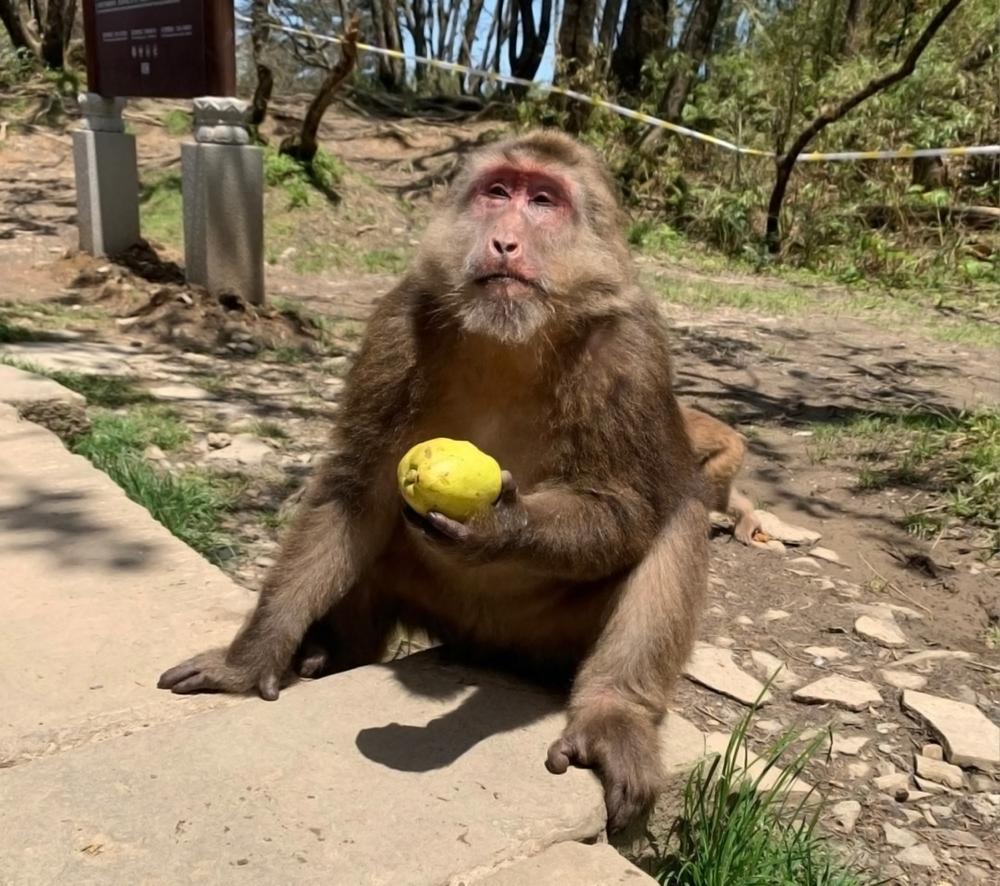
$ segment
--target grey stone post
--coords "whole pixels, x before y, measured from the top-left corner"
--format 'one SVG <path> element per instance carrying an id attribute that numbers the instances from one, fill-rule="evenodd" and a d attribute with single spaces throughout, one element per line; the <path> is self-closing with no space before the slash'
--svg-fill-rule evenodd
<path id="1" fill-rule="evenodd" d="M 195 142 L 182 144 L 182 190 L 186 275 L 189 282 L 203 286 L 213 293 L 234 292 L 252 304 L 262 304 L 264 299 L 263 200 L 263 150 L 252 145 L 245 124 L 249 104 L 229 97 L 205 97 L 194 99 Z"/>
<path id="2" fill-rule="evenodd" d="M 79 239 L 80 249 L 96 256 L 116 255 L 140 240 L 138 181 L 135 137 L 125 133 L 122 116 L 125 100 L 121 98 L 107 98 L 91 93 L 79 95 L 79 103 L 83 116 L 81 127 L 72 133 L 77 200 Z"/>

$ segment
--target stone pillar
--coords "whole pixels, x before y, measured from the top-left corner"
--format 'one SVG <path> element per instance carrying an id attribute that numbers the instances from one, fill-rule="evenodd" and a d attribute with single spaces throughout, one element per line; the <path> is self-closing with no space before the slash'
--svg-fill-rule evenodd
<path id="1" fill-rule="evenodd" d="M 125 133 L 122 116 L 125 100 L 121 98 L 107 98 L 91 93 L 79 95 L 79 105 L 83 115 L 81 127 L 72 133 L 77 199 L 79 241 L 80 249 L 95 256 L 116 255 L 140 241 L 139 198 L 135 137 Z"/>
<path id="2" fill-rule="evenodd" d="M 249 103 L 226 97 L 205 97 L 194 99 L 195 142 L 182 144 L 182 190 L 186 276 L 189 282 L 203 286 L 213 293 L 233 292 L 253 304 L 262 304 L 264 299 L 263 200 L 263 150 L 249 144 L 250 138 L 245 125 Z"/>

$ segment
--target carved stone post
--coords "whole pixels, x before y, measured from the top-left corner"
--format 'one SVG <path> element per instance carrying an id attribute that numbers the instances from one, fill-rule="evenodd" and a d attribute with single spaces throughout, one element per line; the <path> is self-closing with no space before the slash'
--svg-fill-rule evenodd
<path id="1" fill-rule="evenodd" d="M 79 105 L 83 115 L 81 127 L 72 133 L 77 200 L 79 239 L 80 249 L 96 256 L 119 254 L 140 240 L 139 211 L 139 192 L 135 137 L 125 133 L 122 116 L 125 100 L 121 98 L 107 98 L 91 93 L 79 95 Z"/>
<path id="2" fill-rule="evenodd" d="M 189 282 L 203 286 L 213 293 L 233 292 L 252 304 L 262 304 L 264 299 L 263 200 L 263 151 L 251 145 L 246 125 L 248 103 L 234 98 L 222 97 L 203 97 L 194 100 L 194 142 L 182 144 L 182 189 L 186 275 Z"/>

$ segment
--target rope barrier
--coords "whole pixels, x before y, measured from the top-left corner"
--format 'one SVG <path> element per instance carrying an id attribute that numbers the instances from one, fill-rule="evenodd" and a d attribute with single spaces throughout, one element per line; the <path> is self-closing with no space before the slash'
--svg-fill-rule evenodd
<path id="1" fill-rule="evenodd" d="M 526 87 L 543 96 L 555 94 L 611 111 L 616 114 L 742 155 L 760 157 L 777 158 L 776 152 L 750 148 L 631 109 L 616 103 L 551 84 L 543 83 L 414 54 L 410 54 L 356 41 L 358 51 L 411 62 L 459 74 L 477 76 L 489 82 Z M 1000 144 L 958 147 L 834 152 L 803 152 L 796 158 L 796 162 L 878 160 L 929 157 L 988 155 L 1000 154 Z M 293 35 L 327 43 L 340 44 L 347 42 L 342 36 L 319 34 L 309 30 L 297 28 L 269 19 L 267 27 Z M 249 17 L 236 12 L 235 19 L 246 24 L 253 24 Z"/>

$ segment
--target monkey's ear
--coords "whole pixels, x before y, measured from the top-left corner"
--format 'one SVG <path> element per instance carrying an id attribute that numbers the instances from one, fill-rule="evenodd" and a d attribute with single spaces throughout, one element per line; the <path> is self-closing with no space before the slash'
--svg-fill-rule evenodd
<path id="1" fill-rule="evenodd" d="M 514 504 L 517 499 L 517 486 L 512 474 L 505 470 L 501 472 L 501 490 L 495 504 L 502 504 L 507 505 Z"/>

